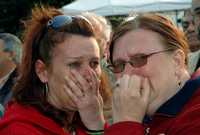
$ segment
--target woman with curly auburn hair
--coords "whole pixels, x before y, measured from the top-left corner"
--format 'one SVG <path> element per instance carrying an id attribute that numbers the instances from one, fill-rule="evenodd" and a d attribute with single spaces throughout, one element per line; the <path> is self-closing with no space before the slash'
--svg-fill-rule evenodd
<path id="1" fill-rule="evenodd" d="M 19 79 L 14 87 L 13 100 L 8 104 L 3 117 L 0 121 L 0 134 L 9 135 L 29 135 L 66 135 L 75 134 L 79 135 L 90 134 L 102 134 L 105 124 L 103 113 L 103 101 L 100 92 L 101 75 L 100 60 L 100 48 L 96 40 L 95 33 L 91 24 L 86 18 L 80 15 L 71 16 L 69 15 L 63 15 L 59 10 L 49 7 L 37 7 L 33 9 L 31 19 L 25 22 L 26 28 L 24 35 L 24 44 L 22 62 L 20 68 Z"/>

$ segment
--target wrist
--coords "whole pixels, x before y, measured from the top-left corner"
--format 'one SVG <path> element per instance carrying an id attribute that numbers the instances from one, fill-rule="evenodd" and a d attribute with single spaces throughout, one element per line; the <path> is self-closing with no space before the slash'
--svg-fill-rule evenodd
<path id="1" fill-rule="evenodd" d="M 104 118 L 103 118 L 93 121 L 90 123 L 85 124 L 86 129 L 91 130 L 91 131 L 94 130 L 103 130 L 104 128 L 105 122 Z"/>
<path id="2" fill-rule="evenodd" d="M 106 122 L 104 118 L 103 112 L 98 112 L 100 113 L 96 113 L 96 115 L 90 115 L 90 117 L 88 117 L 88 118 L 84 120 L 82 119 L 84 124 L 87 129 L 92 130 L 103 130 L 104 128 L 104 126 Z"/>
<path id="3" fill-rule="evenodd" d="M 104 130 L 92 130 L 86 129 L 86 133 L 89 135 L 103 135 L 104 134 Z"/>
<path id="4" fill-rule="evenodd" d="M 88 135 L 103 135 L 104 133 L 104 128 L 105 130 L 108 126 L 107 122 L 106 124 L 105 122 L 103 129 L 101 130 L 92 130 L 85 127 L 85 130 Z"/>

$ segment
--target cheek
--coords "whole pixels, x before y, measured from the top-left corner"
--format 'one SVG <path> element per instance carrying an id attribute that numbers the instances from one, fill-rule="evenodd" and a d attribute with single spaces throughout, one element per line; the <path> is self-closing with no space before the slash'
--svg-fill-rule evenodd
<path id="1" fill-rule="evenodd" d="M 64 81 L 63 77 L 60 76 L 64 74 L 60 74 L 60 75 L 56 73 L 55 74 L 53 73 L 49 76 L 49 80 L 48 83 L 50 91 L 54 92 L 55 93 L 60 91 L 61 87 L 64 82 Z"/>
<path id="2" fill-rule="evenodd" d="M 174 72 L 172 65 L 169 63 L 160 63 L 159 61 L 159 64 L 158 63 L 157 61 L 157 65 L 159 65 L 161 65 L 159 66 L 151 66 L 153 67 L 149 69 L 148 73 L 151 85 L 152 92 L 154 96 L 155 97 L 159 95 L 164 92 L 168 91 L 169 86 L 170 87 L 172 80 L 174 80 L 175 75 Z"/>
<path id="3" fill-rule="evenodd" d="M 160 59 L 149 62 L 147 67 L 146 70 L 146 74 L 148 78 L 149 76 L 151 82 L 152 80 L 152 83 L 156 83 L 154 85 L 158 84 L 159 80 L 161 81 L 163 79 L 161 79 L 163 75 L 166 76 L 164 75 L 166 71 L 166 67 L 164 67 L 162 63 L 158 61 L 161 61 L 159 60 Z"/>
<path id="4" fill-rule="evenodd" d="M 98 70 L 95 70 L 95 72 L 99 78 L 100 78 L 100 77 L 102 73 L 100 66 L 96 69 Z"/>
<path id="5" fill-rule="evenodd" d="M 102 71 L 100 66 L 98 67 L 94 70 L 92 68 L 93 71 L 96 75 L 99 81 L 100 79 L 101 81 Z M 91 78 L 90 77 L 90 79 L 91 79 Z"/>
<path id="6" fill-rule="evenodd" d="M 149 79 L 150 91 L 151 91 L 150 94 L 150 102 L 152 102 L 156 99 L 159 98 L 160 92 L 163 86 L 163 81 L 162 76 L 164 75 L 160 75 L 163 73 L 159 71 L 160 69 L 156 67 L 153 68 L 150 68 L 145 70 L 146 73 L 145 74 L 148 79 Z"/>
<path id="7" fill-rule="evenodd" d="M 141 75 L 148 78 L 150 82 L 150 85 L 152 93 L 156 94 L 158 92 L 156 91 L 160 89 L 160 85 L 159 87 L 160 83 L 162 86 L 162 82 L 163 78 L 162 80 L 163 77 L 161 76 L 164 76 L 164 72 L 162 71 L 164 71 L 162 67 L 162 65 L 159 61 L 161 60 L 155 59 L 149 59 L 147 65 L 141 68 L 143 69 L 141 73 Z"/>
<path id="8" fill-rule="evenodd" d="M 59 65 L 61 66 L 56 66 L 52 68 L 52 70 L 47 74 L 49 75 L 48 78 L 49 81 L 48 82 L 49 86 L 53 89 L 57 89 L 59 90 L 61 86 L 65 83 L 65 77 L 66 77 L 68 73 L 66 72 L 68 72 L 66 68 L 65 69 L 64 65 Z"/>
<path id="9" fill-rule="evenodd" d="M 54 105 L 55 107 L 60 109 L 68 107 L 70 98 L 69 97 L 65 91 L 64 87 L 66 82 L 65 81 L 64 79 L 66 75 L 66 72 L 58 71 L 54 72 L 53 71 L 49 77 L 48 86 L 49 86 L 49 90 L 48 97 L 50 104 Z"/>

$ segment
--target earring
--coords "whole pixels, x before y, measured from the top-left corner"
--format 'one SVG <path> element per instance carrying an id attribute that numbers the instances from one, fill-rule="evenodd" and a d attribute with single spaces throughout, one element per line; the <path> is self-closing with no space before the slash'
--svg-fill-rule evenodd
<path id="1" fill-rule="evenodd" d="M 180 89 L 182 85 L 182 82 L 180 78 L 180 77 L 176 71 L 175 74 L 176 78 L 177 76 L 178 86 Z"/>
<path id="2" fill-rule="evenodd" d="M 181 88 L 182 82 L 180 80 L 178 83 L 179 88 Z"/>
<path id="3" fill-rule="evenodd" d="M 49 91 L 48 86 L 47 82 L 46 84 L 45 82 L 45 95 L 47 95 Z"/>

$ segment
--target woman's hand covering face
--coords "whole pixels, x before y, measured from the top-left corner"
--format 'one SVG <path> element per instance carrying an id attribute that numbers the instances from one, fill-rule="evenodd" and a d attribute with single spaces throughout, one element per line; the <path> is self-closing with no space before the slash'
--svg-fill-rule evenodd
<path id="1" fill-rule="evenodd" d="M 112 104 L 113 110 L 113 119 L 114 123 L 122 121 L 129 121 L 142 122 L 144 117 L 149 103 L 150 91 L 150 86 L 149 81 L 147 78 L 135 75 L 131 75 L 131 76 L 125 74 L 120 78 L 117 80 L 115 89 L 113 91 L 113 100 Z"/>
<path id="2" fill-rule="evenodd" d="M 103 113 L 103 101 L 101 96 L 99 92 L 99 89 L 100 81 L 96 73 L 92 70 L 88 71 L 88 76 L 84 76 L 84 77 L 78 72 L 75 70 L 71 70 L 71 74 L 67 77 L 65 78 L 66 80 L 65 92 L 69 95 L 71 101 L 76 107 L 80 115 L 82 121 L 88 129 L 96 130 L 103 129 L 103 126 L 105 122 L 104 120 Z"/>

